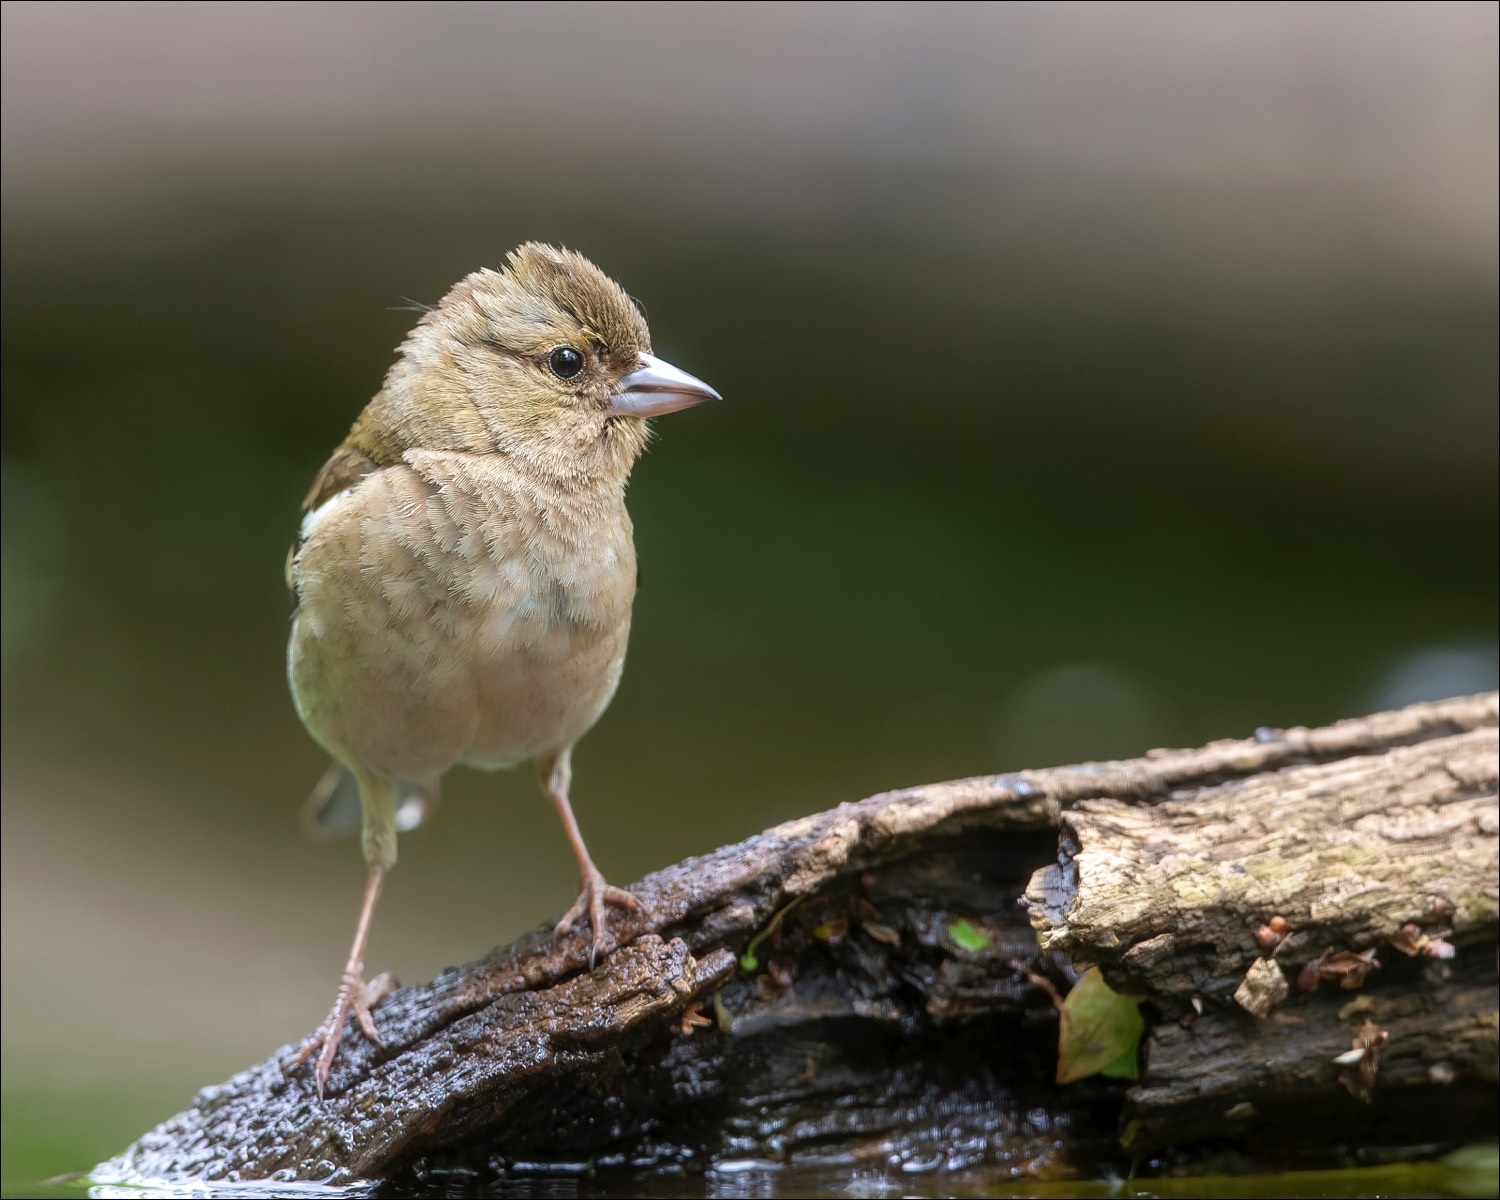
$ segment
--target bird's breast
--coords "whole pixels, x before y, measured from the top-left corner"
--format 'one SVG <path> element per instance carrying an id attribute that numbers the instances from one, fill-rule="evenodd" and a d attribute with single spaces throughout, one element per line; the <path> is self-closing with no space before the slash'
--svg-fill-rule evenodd
<path id="1" fill-rule="evenodd" d="M 491 463 L 470 464 L 457 455 L 414 454 L 405 466 L 368 477 L 311 526 L 296 560 L 300 604 L 293 648 L 293 687 L 298 692 L 297 657 L 320 660 L 319 670 L 302 672 L 322 695 L 314 705 L 298 704 L 312 728 L 309 709 L 335 710 L 332 746 L 359 741 L 359 754 L 408 763 L 418 759 L 430 774 L 460 761 L 486 767 L 509 765 L 573 743 L 596 721 L 615 691 L 623 664 L 635 583 L 635 550 L 623 504 L 551 493 L 531 482 L 509 479 Z"/>

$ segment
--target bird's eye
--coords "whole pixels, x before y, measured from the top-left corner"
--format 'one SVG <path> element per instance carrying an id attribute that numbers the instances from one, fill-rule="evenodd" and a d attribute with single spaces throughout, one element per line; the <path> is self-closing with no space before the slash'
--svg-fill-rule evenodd
<path id="1" fill-rule="evenodd" d="M 552 372 L 561 379 L 568 380 L 577 377 L 584 368 L 585 362 L 583 354 L 572 346 L 560 346 L 553 349 L 548 356 L 547 362 Z"/>

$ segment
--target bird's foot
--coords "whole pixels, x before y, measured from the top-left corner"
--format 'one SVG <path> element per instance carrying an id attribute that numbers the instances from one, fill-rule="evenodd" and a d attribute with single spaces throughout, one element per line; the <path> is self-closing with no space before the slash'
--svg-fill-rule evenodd
<path id="1" fill-rule="evenodd" d="M 593 937 L 590 949 L 590 968 L 609 949 L 611 940 L 606 919 L 606 904 L 637 911 L 643 908 L 641 901 L 629 891 L 609 885 L 598 870 L 591 866 L 582 874 L 579 894 L 575 902 L 555 928 L 558 935 L 569 933 L 587 918 L 593 930 Z"/>
<path id="2" fill-rule="evenodd" d="M 324 1092 L 348 1016 L 354 1015 L 365 1037 L 379 1048 L 384 1044 L 375 1025 L 371 1008 L 398 986 L 393 976 L 385 972 L 366 984 L 358 969 L 346 969 L 342 977 L 335 1004 L 323 1022 L 292 1060 L 291 1066 L 300 1065 L 317 1054 L 314 1072 L 319 1098 L 323 1098 Z"/>

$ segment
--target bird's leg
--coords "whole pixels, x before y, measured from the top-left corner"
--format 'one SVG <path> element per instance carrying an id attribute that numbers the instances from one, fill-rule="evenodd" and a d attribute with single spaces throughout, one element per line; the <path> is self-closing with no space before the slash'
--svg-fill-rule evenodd
<path id="1" fill-rule="evenodd" d="M 571 775 L 571 746 L 561 751 L 549 761 L 543 760 L 540 764 L 544 788 L 558 811 L 580 867 L 580 889 L 578 898 L 555 928 L 559 935 L 570 932 L 587 916 L 593 931 L 590 956 L 591 967 L 610 946 L 605 911 L 606 903 L 638 911 L 642 906 L 640 900 L 629 892 L 608 884 L 591 859 L 571 809 L 569 798 Z"/>
<path id="2" fill-rule="evenodd" d="M 371 1007 L 396 986 L 390 974 L 383 974 L 367 985 L 363 978 L 363 958 L 374 908 L 379 895 L 384 873 L 384 867 L 372 866 L 369 872 L 353 945 L 342 974 L 335 1004 L 324 1021 L 292 1060 L 293 1065 L 301 1064 L 317 1053 L 315 1076 L 318 1092 L 321 1099 L 349 1016 L 354 1014 L 364 1035 L 377 1046 L 383 1045 L 371 1013 Z"/>
<path id="3" fill-rule="evenodd" d="M 336 1001 L 326 1019 L 293 1059 L 292 1065 L 301 1064 L 317 1053 L 314 1075 L 321 1100 L 349 1016 L 354 1014 L 364 1035 L 377 1046 L 383 1045 L 370 1009 L 396 986 L 389 975 L 383 974 L 367 985 L 363 977 L 363 960 L 373 915 L 385 873 L 396 860 L 396 826 L 397 787 L 393 778 L 356 771 L 363 817 L 362 844 L 369 871 L 353 943 L 341 979 Z"/>

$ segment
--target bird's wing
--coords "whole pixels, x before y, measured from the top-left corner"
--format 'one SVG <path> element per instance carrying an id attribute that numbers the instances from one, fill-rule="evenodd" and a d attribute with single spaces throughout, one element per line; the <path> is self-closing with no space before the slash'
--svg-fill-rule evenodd
<path id="1" fill-rule="evenodd" d="M 320 780 L 302 808 L 301 824 L 310 837 L 321 840 L 350 835 L 361 829 L 363 819 L 357 782 L 352 772 L 341 764 L 334 762 Z M 439 785 L 421 785 L 405 779 L 398 779 L 397 832 L 404 833 L 418 827 L 433 811 L 439 798 Z"/>
<path id="2" fill-rule="evenodd" d="M 320 470 L 304 500 L 302 507 L 304 512 L 311 512 L 338 494 L 354 486 L 362 477 L 388 466 L 401 462 L 400 453 L 373 455 L 347 443 L 337 449 Z"/>
<path id="3" fill-rule="evenodd" d="M 401 461 L 399 454 L 386 447 L 373 447 L 371 453 L 352 442 L 358 430 L 357 425 L 349 439 L 337 449 L 320 470 L 303 502 L 302 508 L 305 518 L 297 539 L 288 551 L 284 571 L 286 585 L 295 605 L 300 604 L 294 565 L 308 528 L 307 518 L 351 489 L 365 476 Z"/>

